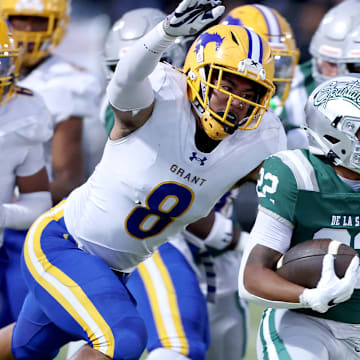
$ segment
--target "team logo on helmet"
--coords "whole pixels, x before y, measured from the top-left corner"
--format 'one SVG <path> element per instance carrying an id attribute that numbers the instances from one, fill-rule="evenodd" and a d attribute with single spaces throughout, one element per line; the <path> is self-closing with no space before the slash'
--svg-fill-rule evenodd
<path id="1" fill-rule="evenodd" d="M 329 101 L 341 98 L 355 105 L 360 109 L 360 83 L 357 79 L 356 81 L 344 82 L 346 83 L 335 81 L 329 83 L 329 85 L 320 90 L 316 96 L 314 100 L 314 107 L 321 107 L 325 108 Z"/>
<path id="2" fill-rule="evenodd" d="M 32 9 L 38 11 L 43 11 L 44 9 L 44 5 L 42 1 L 43 0 L 19 0 L 16 5 L 15 8 L 18 12 L 19 11 L 26 9 Z"/>
<path id="3" fill-rule="evenodd" d="M 218 50 L 222 43 L 225 37 L 221 37 L 218 33 L 210 33 L 206 32 L 201 34 L 197 42 L 194 52 L 197 53 L 200 51 L 201 47 L 203 47 L 205 49 L 208 44 L 214 42 L 216 45 L 216 50 Z"/>
<path id="4" fill-rule="evenodd" d="M 224 19 L 223 24 L 230 25 L 244 26 L 243 25 L 243 24 L 239 18 L 231 17 L 233 16 L 229 15 Z"/>

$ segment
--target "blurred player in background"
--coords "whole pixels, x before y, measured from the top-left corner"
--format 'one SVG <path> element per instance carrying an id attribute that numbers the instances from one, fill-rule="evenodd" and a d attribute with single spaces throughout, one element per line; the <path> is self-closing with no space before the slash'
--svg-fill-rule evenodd
<path id="1" fill-rule="evenodd" d="M 284 17 L 275 9 L 259 4 L 252 4 L 237 7 L 233 9 L 225 16 L 221 22 L 225 24 L 244 26 L 255 31 L 267 40 L 273 52 L 275 69 L 274 80 L 276 91 L 270 103 L 273 111 L 278 115 L 280 114 L 288 96 L 291 84 L 299 57 L 299 53 L 291 27 Z M 235 217 L 245 231 L 249 232 L 253 225 L 256 217 L 258 202 L 256 194 L 256 183 L 248 182 L 242 186 L 234 202 L 234 209 Z M 291 132 L 285 127 L 288 137 L 289 144 Z"/>
<path id="2" fill-rule="evenodd" d="M 298 66 L 288 99 L 285 105 L 284 111 L 281 115 L 281 118 L 288 130 L 288 147 L 292 149 L 305 148 L 309 145 L 307 139 L 305 132 L 300 127 L 306 124 L 304 108 L 308 97 L 315 87 L 325 80 L 338 75 L 360 72 L 360 0 L 345 0 L 328 11 L 324 16 L 311 40 L 309 49 L 312 59 Z"/>
<path id="3" fill-rule="evenodd" d="M 45 163 L 43 144 L 51 138 L 53 132 L 51 124 L 51 117 L 42 99 L 30 90 L 16 85 L 20 64 L 20 50 L 17 46 L 4 19 L 0 17 L 0 142 L 1 146 L 0 159 L 2 169 L 0 173 L 0 284 L 1 291 L 0 304 L 0 326 L 11 322 L 10 315 L 11 303 L 17 299 L 7 297 L 7 289 L 8 285 L 5 275 L 11 263 L 11 254 L 3 245 L 3 230 L 7 227 L 20 230 L 27 229 L 38 216 L 52 205 L 48 179 Z M 15 277 L 11 286 L 16 287 L 18 281 L 24 283 L 18 270 L 19 279 Z M 17 187 L 17 192 L 15 197 L 15 187 Z"/>
<path id="4" fill-rule="evenodd" d="M 25 359 L 53 357 L 60 346 L 70 340 L 83 339 L 91 346 L 85 346 L 75 358 L 126 358 L 133 359 L 138 358 L 146 344 L 146 329 L 125 284 L 128 273 L 148 257 L 169 237 L 185 229 L 187 225 L 205 217 L 209 225 L 213 224 L 216 216 L 211 210 L 223 194 L 256 170 L 266 156 L 285 144 L 285 134 L 279 120 L 271 114 L 265 113 L 275 88 L 272 83 L 273 61 L 268 44 L 257 34 L 243 27 L 219 25 L 203 32 L 188 53 L 184 68 L 185 75 L 170 66 L 159 63 L 162 54 L 177 36 L 193 34 L 221 15 L 224 10 L 219 1 L 201 1 L 183 0 L 175 11 L 133 46 L 121 60 L 108 87 L 108 96 L 115 113 L 115 121 L 101 161 L 87 183 L 72 192 L 68 199 L 40 217 L 31 228 L 24 249 L 24 275 L 30 290 L 14 330 L 12 341 L 12 351 L 15 357 Z M 206 304 L 196 301 L 193 305 L 199 309 L 197 320 L 206 321 Z M 182 354 L 170 351 L 173 356 L 191 356 L 190 351 L 196 350 L 184 345 Z M 201 226 L 199 237 L 207 239 L 211 226 Z M 212 238 L 206 243 L 220 246 L 223 241 Z M 184 289 L 198 288 L 197 281 Z"/>
<path id="5" fill-rule="evenodd" d="M 82 142 L 83 120 L 98 113 L 99 99 L 102 90 L 99 81 L 88 72 L 52 54 L 53 49 L 62 41 L 69 19 L 71 7 L 70 1 L 62 0 L 39 0 L 30 2 L 25 0 L 1 0 L 0 5 L 0 13 L 11 25 L 17 46 L 21 47 L 23 53 L 20 74 L 20 84 L 40 94 L 51 114 L 53 131 L 53 136 L 45 145 L 45 152 L 46 164 L 50 180 L 50 186 L 53 202 L 56 203 L 69 194 L 71 190 L 80 185 L 84 180 L 84 160 L 82 150 Z M 18 231 L 9 227 L 4 233 L 4 244 L 9 256 L 9 263 L 6 273 L 3 296 L 8 300 L 10 308 L 3 311 L 8 315 L 5 324 L 16 320 L 26 293 L 27 289 L 20 275 L 20 254 L 25 239 L 26 231 Z"/>
<path id="6" fill-rule="evenodd" d="M 344 277 L 340 279 L 336 276 L 334 268 L 334 256 L 329 254 L 324 257 L 321 277 L 316 288 L 308 289 L 284 279 L 275 272 L 279 259 L 291 247 L 306 240 L 328 238 L 344 243 L 360 252 L 358 220 L 360 196 L 360 74 L 348 74 L 325 81 L 314 90 L 306 105 L 306 128 L 309 138 L 309 150 L 303 149 L 283 151 L 268 158 L 260 172 L 257 190 L 260 203 L 259 212 L 249 239 L 252 245 L 245 253 L 239 276 L 240 294 L 249 300 L 267 307 L 262 318 L 257 339 L 257 359 L 332 360 L 342 359 L 357 360 L 360 354 L 360 278 L 359 257 L 355 256 L 349 266 Z M 336 255 L 336 245 L 332 250 Z M 333 221 L 334 217 L 342 220 Z"/>
<path id="7" fill-rule="evenodd" d="M 149 358 L 176 357 L 179 352 L 183 354 L 187 352 L 192 359 L 204 359 L 209 341 L 209 332 L 206 313 L 200 317 L 199 308 L 203 314 L 206 308 L 203 292 L 211 301 L 207 303 L 211 334 L 211 344 L 206 356 L 207 359 L 237 359 L 245 354 L 247 335 L 247 304 L 237 297 L 237 274 L 239 270 L 241 255 L 238 251 L 232 251 L 239 239 L 240 231 L 232 222 L 232 195 L 229 191 L 215 207 L 216 213 L 215 222 L 209 235 L 204 239 L 194 234 L 203 232 L 201 222 L 188 226 L 187 230 L 170 239 L 169 244 L 162 245 L 159 249 L 159 253 L 142 263 L 129 279 L 128 286 L 137 301 L 138 310 L 145 320 L 149 336 L 148 344 Z M 104 60 L 108 77 L 111 78 L 116 65 L 131 46 L 156 25 L 159 17 L 163 19 L 166 15 L 155 9 L 146 8 L 130 11 L 122 16 L 111 29 L 104 49 Z M 178 66 L 184 63 L 187 44 L 191 37 L 179 37 L 171 47 L 163 54 L 162 59 Z M 105 124 L 108 132 L 112 130 L 114 122 L 114 115 L 106 100 Z M 177 305 L 166 305 L 167 301 L 161 300 L 161 297 L 172 298 L 171 291 L 175 292 Z M 167 280 L 161 275 L 163 268 L 170 274 Z M 202 327 L 197 324 L 200 318 L 204 319 Z M 216 287 L 216 301 L 212 298 Z M 172 284 L 170 289 L 167 285 L 168 280 Z M 265 142 L 261 145 L 265 147 L 269 144 Z M 165 329 L 162 329 L 161 323 L 165 324 Z M 257 175 L 253 174 L 253 182 Z M 245 180 L 252 180 L 250 176 Z M 186 343 L 188 350 L 184 349 Z M 180 323 L 180 328 L 176 325 Z"/>

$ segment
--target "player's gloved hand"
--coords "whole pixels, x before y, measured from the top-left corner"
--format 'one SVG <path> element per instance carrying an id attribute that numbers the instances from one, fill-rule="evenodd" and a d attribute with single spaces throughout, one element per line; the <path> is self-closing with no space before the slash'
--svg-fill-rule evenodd
<path id="1" fill-rule="evenodd" d="M 354 290 L 357 280 L 360 275 L 359 260 L 359 256 L 354 256 L 354 257 L 349 265 L 343 278 L 339 279 L 336 274 L 334 268 L 334 256 L 329 254 L 324 257 L 321 277 L 315 289 L 305 289 L 303 293 L 300 296 L 300 303 L 313 310 L 324 314 L 331 307 L 338 303 L 344 302 L 350 298 Z"/>
<path id="2" fill-rule="evenodd" d="M 182 36 L 193 35 L 199 32 L 203 28 L 217 19 L 224 13 L 225 7 L 221 5 L 221 0 L 182 0 L 174 12 L 167 16 L 163 23 L 163 27 L 166 34 L 172 36 Z"/>

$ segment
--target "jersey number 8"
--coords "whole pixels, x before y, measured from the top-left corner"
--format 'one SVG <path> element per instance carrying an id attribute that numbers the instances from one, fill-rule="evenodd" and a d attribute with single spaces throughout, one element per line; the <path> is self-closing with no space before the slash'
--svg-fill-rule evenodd
<path id="1" fill-rule="evenodd" d="M 146 199 L 146 206 L 138 206 L 133 209 L 125 221 L 125 227 L 129 235 L 139 240 L 143 240 L 160 234 L 175 220 L 173 219 L 182 215 L 191 207 L 194 197 L 193 191 L 189 188 L 181 184 L 174 182 L 165 182 L 167 183 L 162 183 L 152 190 Z"/>

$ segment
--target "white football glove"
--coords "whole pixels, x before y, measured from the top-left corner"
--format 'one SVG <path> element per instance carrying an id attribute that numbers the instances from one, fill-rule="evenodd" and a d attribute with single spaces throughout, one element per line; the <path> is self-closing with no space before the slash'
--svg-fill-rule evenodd
<path id="1" fill-rule="evenodd" d="M 305 289 L 303 293 L 300 296 L 300 303 L 306 307 L 318 312 L 323 313 L 327 312 L 329 308 L 337 304 L 348 300 L 351 296 L 354 290 L 357 280 L 360 275 L 359 260 L 359 256 L 354 256 L 354 257 L 349 265 L 343 278 L 339 279 L 336 274 L 334 268 L 334 255 L 326 254 L 323 260 L 322 272 L 320 280 L 318 283 L 316 288 L 312 289 Z"/>
<path id="2" fill-rule="evenodd" d="M 182 0 L 174 12 L 167 16 L 163 23 L 163 27 L 166 34 L 172 36 L 184 36 L 193 35 L 199 32 L 203 28 L 217 19 L 224 13 L 225 7 L 221 5 L 221 0 Z"/>

